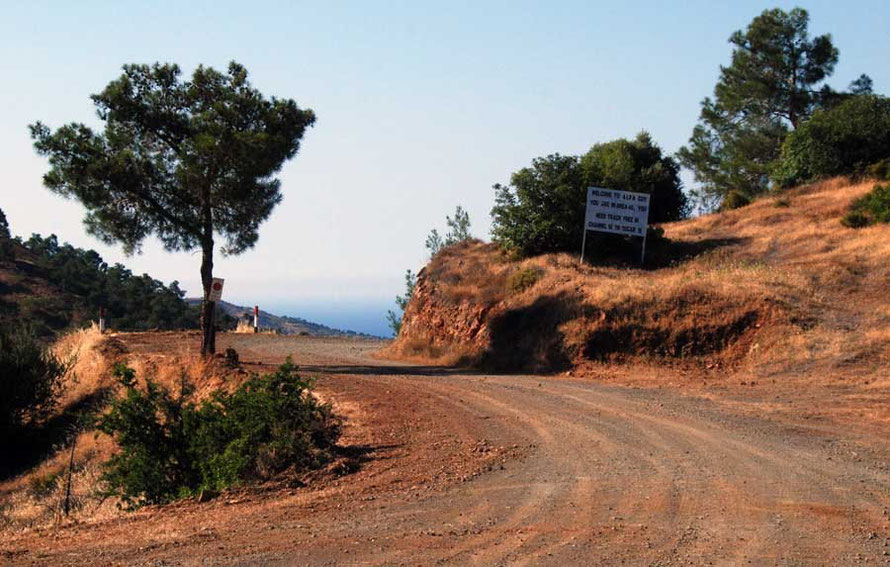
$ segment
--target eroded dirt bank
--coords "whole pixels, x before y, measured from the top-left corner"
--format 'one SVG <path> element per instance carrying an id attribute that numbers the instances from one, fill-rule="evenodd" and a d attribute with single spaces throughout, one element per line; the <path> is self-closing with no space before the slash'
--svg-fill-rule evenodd
<path id="1" fill-rule="evenodd" d="M 716 376 L 700 381 L 662 371 L 657 384 L 677 384 L 666 389 L 622 378 L 628 369 L 591 378 L 489 375 L 376 360 L 370 354 L 381 345 L 373 342 L 225 335 L 221 347 L 234 346 L 251 369 L 277 363 L 289 354 L 309 372 L 319 374 L 318 391 L 350 419 L 343 442 L 361 464 L 359 471 L 298 486 L 273 485 L 228 493 L 206 504 L 188 502 L 140 511 L 115 520 L 28 532 L 4 533 L 0 539 L 0 562 L 15 564 L 92 564 L 157 565 L 202 564 L 417 565 L 744 564 L 789 565 L 873 563 L 890 560 L 890 454 L 879 402 L 854 392 L 820 386 L 805 389 L 789 384 L 732 385 Z M 184 341 L 170 334 L 125 335 L 124 339 L 133 352 L 163 352 Z"/>

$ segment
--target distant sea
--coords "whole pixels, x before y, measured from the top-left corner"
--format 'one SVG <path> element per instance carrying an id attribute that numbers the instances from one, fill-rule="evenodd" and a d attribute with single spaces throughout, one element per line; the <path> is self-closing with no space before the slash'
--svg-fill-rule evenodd
<path id="1" fill-rule="evenodd" d="M 261 308 L 275 315 L 297 317 L 314 323 L 318 323 L 342 330 L 349 330 L 387 338 L 392 337 L 392 331 L 386 321 L 386 314 L 389 309 L 397 310 L 392 300 L 353 300 L 336 299 L 326 300 L 321 299 L 309 301 L 293 302 L 288 301 L 272 302 Z"/>

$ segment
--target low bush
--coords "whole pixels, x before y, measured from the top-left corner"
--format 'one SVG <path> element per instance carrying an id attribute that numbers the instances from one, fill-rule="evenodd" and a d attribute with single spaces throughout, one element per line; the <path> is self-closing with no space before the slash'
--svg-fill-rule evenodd
<path id="1" fill-rule="evenodd" d="M 821 178 L 838 175 L 871 173 L 869 167 L 890 157 L 890 98 L 874 95 L 852 96 L 835 107 L 818 111 L 806 122 L 789 135 L 783 144 L 780 157 L 773 171 L 773 179 L 780 187 L 790 187 Z"/>
<path id="2" fill-rule="evenodd" d="M 852 228 L 859 228 L 879 223 L 890 223 L 890 184 L 885 185 L 877 185 L 869 192 L 852 203 L 848 212 L 841 220 L 843 225 Z"/>
<path id="3" fill-rule="evenodd" d="M 890 156 L 871 165 L 866 169 L 869 176 L 882 180 L 890 181 Z"/>
<path id="4" fill-rule="evenodd" d="M 721 205 L 721 209 L 726 210 L 730 210 L 740 208 L 749 205 L 751 202 L 751 198 L 743 192 L 736 190 L 732 190 L 725 197 Z"/>
<path id="5" fill-rule="evenodd" d="M 340 421 L 326 404 L 321 404 L 312 394 L 312 383 L 298 375 L 296 366 L 289 359 L 276 372 L 252 378 L 231 393 L 219 392 L 199 405 L 192 401 L 192 388 L 184 379 L 175 395 L 148 378 L 144 388 L 138 388 L 133 369 L 118 365 L 114 373 L 126 389 L 125 396 L 111 403 L 111 410 L 98 419 L 98 429 L 115 438 L 120 449 L 106 464 L 103 476 L 107 494 L 120 496 L 125 506 L 131 508 L 147 504 L 157 504 L 192 495 L 206 489 L 217 490 L 251 479 L 264 479 L 287 468 L 305 469 L 319 466 L 328 460 L 340 432 Z"/>
<path id="6" fill-rule="evenodd" d="M 28 426 L 33 425 L 49 415 L 56 405 L 62 386 L 62 380 L 70 366 L 56 357 L 40 342 L 30 330 L 0 329 L 0 445 L 3 449 L 5 459 L 13 459 L 14 455 L 7 453 L 8 445 L 15 435 Z"/>
<path id="7" fill-rule="evenodd" d="M 519 293 L 533 286 L 539 280 L 541 275 L 540 270 L 532 267 L 527 267 L 515 271 L 510 274 L 507 279 L 507 288 L 513 293 Z"/>
<path id="8" fill-rule="evenodd" d="M 39 498 L 43 498 L 51 494 L 56 489 L 59 479 L 58 473 L 51 472 L 44 475 L 38 475 L 31 478 L 28 483 L 31 494 Z"/>

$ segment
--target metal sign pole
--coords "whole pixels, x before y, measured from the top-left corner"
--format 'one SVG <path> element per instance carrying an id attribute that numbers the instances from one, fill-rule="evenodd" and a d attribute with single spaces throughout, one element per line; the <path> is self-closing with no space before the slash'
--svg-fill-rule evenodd
<path id="1" fill-rule="evenodd" d="M 643 265 L 644 264 L 645 254 L 646 243 L 647 233 L 649 231 L 645 231 L 643 237 L 641 253 L 641 265 Z"/>
<path id="2" fill-rule="evenodd" d="M 582 242 L 581 255 L 579 261 L 581 263 L 583 263 L 586 243 L 587 232 L 586 225 L 585 227 Z"/>

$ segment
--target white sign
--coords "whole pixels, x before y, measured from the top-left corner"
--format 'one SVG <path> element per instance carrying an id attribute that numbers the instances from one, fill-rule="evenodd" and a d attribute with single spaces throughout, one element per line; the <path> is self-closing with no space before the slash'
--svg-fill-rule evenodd
<path id="1" fill-rule="evenodd" d="M 209 295 L 208 300 L 213 302 L 217 302 L 221 300 L 222 293 L 224 281 L 224 279 L 220 278 L 213 278 Z"/>
<path id="2" fill-rule="evenodd" d="M 599 188 L 589 186 L 585 222 L 585 230 L 595 231 L 634 236 L 645 237 L 647 228 L 650 198 L 650 194 Z"/>

